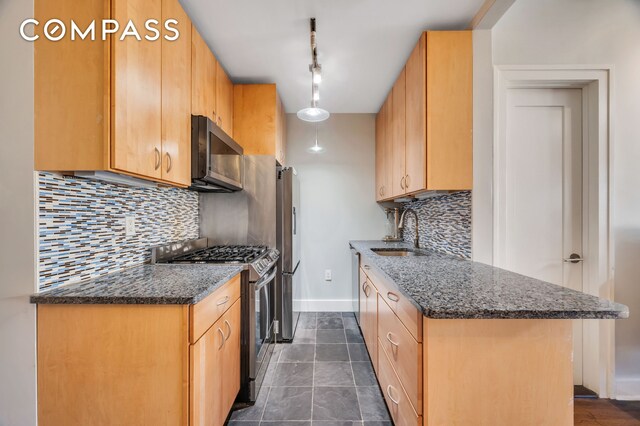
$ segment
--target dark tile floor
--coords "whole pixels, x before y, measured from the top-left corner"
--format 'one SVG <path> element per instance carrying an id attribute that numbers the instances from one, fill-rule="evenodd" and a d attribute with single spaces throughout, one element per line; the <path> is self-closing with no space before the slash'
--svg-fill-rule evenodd
<path id="1" fill-rule="evenodd" d="M 302 313 L 293 343 L 277 345 L 265 379 L 265 386 L 262 390 L 255 405 L 232 413 L 229 425 L 245 426 L 270 425 L 297 426 L 392 426 L 391 421 L 353 313 Z"/>

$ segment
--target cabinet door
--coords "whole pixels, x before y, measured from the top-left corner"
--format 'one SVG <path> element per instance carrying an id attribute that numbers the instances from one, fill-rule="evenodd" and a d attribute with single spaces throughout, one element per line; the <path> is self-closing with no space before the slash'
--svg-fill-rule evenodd
<path id="1" fill-rule="evenodd" d="M 393 196 L 400 196 L 406 193 L 405 186 L 405 70 L 403 69 L 393 87 L 392 122 L 392 192 Z"/>
<path id="2" fill-rule="evenodd" d="M 217 117 L 217 123 L 229 136 L 233 136 L 233 84 L 219 62 L 216 61 L 216 95 Z"/>
<path id="3" fill-rule="evenodd" d="M 276 128 L 276 146 L 275 153 L 276 159 L 281 165 L 285 165 L 286 129 L 286 120 L 284 108 L 280 98 L 276 92 L 276 121 L 277 119 Z"/>
<path id="4" fill-rule="evenodd" d="M 112 84 L 111 165 L 113 169 L 146 177 L 161 178 L 161 42 L 138 41 L 135 37 L 127 37 L 123 42 L 115 39 L 112 43 Z M 144 28 L 145 21 L 150 16 L 161 16 L 161 0 L 112 0 L 112 18 L 122 23 L 132 20 L 137 28 Z"/>
<path id="5" fill-rule="evenodd" d="M 222 400 L 224 368 L 223 364 L 225 340 L 224 325 L 222 320 L 218 320 L 190 349 L 190 422 L 191 426 L 215 426 L 222 425 L 226 417 L 226 412 L 223 408 Z"/>
<path id="6" fill-rule="evenodd" d="M 163 23 L 166 19 L 172 18 L 178 21 L 177 28 L 181 35 L 174 42 L 161 38 L 162 48 L 162 180 L 185 185 L 190 185 L 191 147 L 191 22 L 177 0 L 162 0 Z"/>
<path id="7" fill-rule="evenodd" d="M 384 174 L 383 197 L 385 199 L 389 199 L 393 197 L 393 120 L 392 122 L 393 115 L 394 95 L 392 90 L 388 95 L 387 99 L 384 105 L 384 127 L 385 129 L 383 133 L 384 137 L 384 161 L 383 170 Z"/>
<path id="8" fill-rule="evenodd" d="M 384 113 L 382 107 L 377 114 L 375 120 L 375 163 L 376 173 L 375 175 L 376 201 L 380 201 L 383 199 L 384 167 L 384 134 L 383 136 L 384 128 Z"/>
<path id="9" fill-rule="evenodd" d="M 426 189 L 426 91 L 426 33 L 423 33 L 408 60 L 406 66 L 406 124 L 405 145 L 406 171 L 405 186 L 406 192 L 410 193 Z"/>
<path id="10" fill-rule="evenodd" d="M 192 26 L 192 113 L 195 115 L 204 115 L 215 121 L 217 118 L 215 111 L 216 60 L 206 44 L 194 26 Z"/>
<path id="11" fill-rule="evenodd" d="M 229 310 L 224 315 L 222 320 L 223 322 L 226 339 L 223 350 L 222 387 L 222 407 L 225 415 L 229 412 L 240 389 L 240 337 L 241 305 L 240 300 L 237 300 Z"/>
<path id="12" fill-rule="evenodd" d="M 426 98 L 427 144 L 427 190 L 472 190 L 472 132 L 473 66 L 472 31 L 436 31 L 427 33 L 426 62 L 427 84 Z"/>

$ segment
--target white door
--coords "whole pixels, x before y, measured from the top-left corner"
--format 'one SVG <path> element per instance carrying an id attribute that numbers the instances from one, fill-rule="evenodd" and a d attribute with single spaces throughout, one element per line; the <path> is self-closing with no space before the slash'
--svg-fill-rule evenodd
<path id="1" fill-rule="evenodd" d="M 500 190 L 498 196 L 500 208 L 498 226 L 498 266 L 529 276 L 577 290 L 582 291 L 583 262 L 569 263 L 563 260 L 569 258 L 574 253 L 582 257 L 583 214 L 582 133 L 582 89 L 533 89 L 511 89 L 507 91 L 506 138 L 499 151 Z M 577 319 L 574 323 L 574 384 L 582 384 L 582 321 Z"/>

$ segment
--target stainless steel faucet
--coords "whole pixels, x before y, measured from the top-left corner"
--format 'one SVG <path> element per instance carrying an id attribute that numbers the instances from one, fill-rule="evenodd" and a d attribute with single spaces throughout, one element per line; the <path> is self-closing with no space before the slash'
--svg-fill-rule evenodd
<path id="1" fill-rule="evenodd" d="M 409 212 L 413 213 L 415 220 L 415 231 L 414 246 L 415 248 L 419 248 L 419 236 L 418 219 L 418 215 L 413 209 L 407 208 L 405 209 L 404 209 L 401 216 L 400 217 L 399 229 L 403 229 L 404 231 L 405 217 L 408 212 Z"/>

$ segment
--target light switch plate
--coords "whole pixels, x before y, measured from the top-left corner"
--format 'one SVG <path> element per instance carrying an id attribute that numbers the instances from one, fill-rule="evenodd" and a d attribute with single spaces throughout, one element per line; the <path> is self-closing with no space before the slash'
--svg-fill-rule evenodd
<path id="1" fill-rule="evenodd" d="M 325 270 L 325 281 L 331 281 L 332 279 L 332 271 L 330 269 L 326 269 L 328 270 Z"/>
<path id="2" fill-rule="evenodd" d="M 136 233 L 135 221 L 135 217 L 133 216 L 125 216 L 125 235 L 128 236 L 134 236 Z"/>

